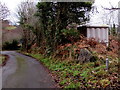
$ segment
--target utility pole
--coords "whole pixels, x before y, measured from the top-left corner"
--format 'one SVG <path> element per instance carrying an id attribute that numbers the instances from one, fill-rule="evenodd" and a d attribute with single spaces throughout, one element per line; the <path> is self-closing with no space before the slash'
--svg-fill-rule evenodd
<path id="1" fill-rule="evenodd" d="M 118 34 L 120 34 L 120 9 L 118 11 L 118 25 L 119 23 L 118 28 Z M 118 3 L 118 8 L 120 8 L 120 1 Z"/>

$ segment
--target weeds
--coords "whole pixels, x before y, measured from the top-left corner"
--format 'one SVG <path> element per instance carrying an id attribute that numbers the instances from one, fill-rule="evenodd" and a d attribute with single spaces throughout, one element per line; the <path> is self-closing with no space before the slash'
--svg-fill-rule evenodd
<path id="1" fill-rule="evenodd" d="M 119 88 L 120 85 L 119 84 L 120 80 L 118 80 L 119 75 L 118 72 L 118 64 L 120 60 L 117 53 L 119 49 L 118 47 L 119 45 L 117 41 L 117 40 L 114 39 L 114 40 L 110 38 L 111 39 L 109 47 L 107 47 L 103 44 L 97 42 L 93 39 L 88 40 L 90 39 L 82 38 L 81 36 L 81 40 L 78 41 L 73 43 L 74 44 L 69 43 L 62 45 L 58 46 L 56 51 L 54 57 L 48 58 L 45 57 L 40 54 L 33 54 L 29 53 L 27 54 L 35 58 L 36 58 L 46 66 L 50 71 L 51 69 L 52 74 L 55 78 L 55 81 L 59 84 L 61 88 L 99 88 L 114 87 Z M 76 61 L 76 56 L 77 58 L 79 54 L 81 49 L 85 49 L 84 48 L 88 49 L 92 55 L 93 56 L 91 60 L 88 62 L 83 63 L 79 62 Z M 109 60 L 109 67 L 107 72 L 106 68 L 106 58 L 110 59 Z M 113 42 L 117 42 L 115 44 L 111 43 Z M 37 50 L 38 52 L 40 51 L 38 50 Z M 116 45 L 118 46 L 115 46 Z"/>
<path id="2" fill-rule="evenodd" d="M 106 69 L 105 63 L 102 61 L 89 62 L 82 64 L 70 61 L 63 61 L 57 60 L 53 60 L 49 58 L 45 58 L 40 54 L 32 54 L 28 53 L 28 55 L 32 55 L 31 56 L 38 59 L 39 60 L 52 71 L 53 76 L 56 76 L 55 81 L 58 82 L 61 88 L 91 88 L 102 87 L 104 88 L 111 85 L 112 88 L 114 86 L 114 82 L 118 82 L 117 81 L 116 79 L 113 83 L 113 79 L 110 79 L 110 77 L 115 77 L 110 75 L 112 75 L 112 74 L 116 72 L 117 74 L 117 69 L 116 71 L 117 66 L 115 66 L 115 62 L 111 62 L 109 71 L 104 70 Z M 99 63 L 99 65 L 95 65 L 98 63 Z M 112 68 L 113 64 L 114 65 L 114 68 L 113 66 Z M 114 71 L 112 70 L 116 70 Z"/>

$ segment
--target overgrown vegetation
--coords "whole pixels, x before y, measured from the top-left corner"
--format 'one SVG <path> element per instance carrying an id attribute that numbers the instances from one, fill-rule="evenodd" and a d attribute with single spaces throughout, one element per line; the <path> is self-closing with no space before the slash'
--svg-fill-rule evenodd
<path id="1" fill-rule="evenodd" d="M 32 44 L 35 43 L 36 43 L 37 46 L 42 48 L 45 50 L 45 54 L 48 56 L 53 55 L 56 50 L 58 45 L 70 42 L 73 42 L 73 40 L 76 40 L 76 37 L 79 38 L 77 34 L 76 35 L 77 31 L 76 32 L 75 28 L 72 28 L 74 25 L 72 27 L 68 27 L 74 23 L 77 25 L 77 24 L 81 24 L 89 20 L 89 13 L 91 9 L 92 3 L 88 2 L 76 2 L 78 3 L 72 2 L 38 2 L 38 3 L 35 8 L 35 6 L 34 3 L 28 2 L 24 2 L 20 5 L 18 13 L 20 17 L 20 26 L 22 27 L 23 31 L 23 46 L 24 50 L 28 51 L 28 49 L 30 49 Z"/>
<path id="2" fill-rule="evenodd" d="M 119 82 L 118 65 L 118 58 L 110 60 L 109 69 L 107 72 L 106 68 L 105 61 L 101 60 L 98 60 L 94 62 L 89 62 L 82 64 L 78 63 L 74 61 L 70 61 L 66 60 L 63 61 L 54 59 L 46 58 L 44 58 L 44 56 L 40 54 L 38 54 L 26 53 L 26 54 L 31 56 L 37 59 L 41 62 L 52 71 L 53 78 L 54 78 L 57 83 L 59 83 L 60 87 L 63 88 L 114 88 L 118 89 L 119 87 Z"/>
<path id="3" fill-rule="evenodd" d="M 119 79 L 118 68 L 118 63 L 120 59 L 118 56 L 120 43 L 119 43 L 118 39 L 114 36 L 109 36 L 109 46 L 107 47 L 105 43 L 100 43 L 98 42 L 93 38 L 88 39 L 83 36 L 82 37 L 80 33 L 77 29 L 77 25 L 79 24 L 79 25 L 84 23 L 89 20 L 89 13 L 91 9 L 92 3 L 88 2 L 79 2 L 75 3 L 71 2 L 38 2 L 36 9 L 34 4 L 29 2 L 25 2 L 23 3 L 22 3 L 18 13 L 20 17 L 20 26 L 22 27 L 23 31 L 23 50 L 27 51 L 28 53 L 27 54 L 38 59 L 40 61 L 52 71 L 54 78 L 55 76 L 55 81 L 59 83 L 60 87 L 65 88 L 101 88 L 99 87 L 106 88 L 113 88 L 113 87 L 118 89 L 120 87 L 118 77 Z M 109 62 L 109 70 L 106 70 L 106 58 L 108 58 Z"/>
<path id="4" fill-rule="evenodd" d="M 108 57 L 114 58 L 118 58 L 119 56 L 119 52 L 120 48 L 119 46 L 120 44 L 118 40 L 115 36 L 109 36 L 109 44 L 108 48 L 103 42 L 103 44 L 96 41 L 94 38 L 88 39 L 83 36 L 81 36 L 78 41 L 75 42 L 75 41 L 72 43 L 62 44 L 57 47 L 57 49 L 52 57 L 53 58 L 58 58 L 62 60 L 66 59 L 71 60 L 77 60 L 78 58 L 79 55 L 80 57 L 80 52 L 83 52 L 80 50 L 85 49 L 85 51 L 89 52 L 91 55 L 92 56 L 96 57 L 96 58 L 105 60 Z M 32 49 L 28 51 L 32 53 L 38 52 L 36 53 L 38 53 L 46 55 L 45 54 L 45 50 L 42 48 L 36 46 L 36 44 L 34 44 L 33 46 L 32 44 Z M 85 57 L 89 56 L 87 52 L 87 56 Z M 85 56 L 84 54 L 83 56 Z M 82 62 L 82 59 L 81 60 Z"/>
<path id="5" fill-rule="evenodd" d="M 119 65 L 120 59 L 118 55 L 119 51 L 119 44 L 117 38 L 113 36 L 110 36 L 110 42 L 109 47 L 106 47 L 106 45 L 99 43 L 94 39 L 86 39 L 85 37 L 81 37 L 81 40 L 76 42 L 72 44 L 66 44 L 61 46 L 61 44 L 58 48 L 55 56 L 50 56 L 52 57 L 47 58 L 44 56 L 43 55 L 41 48 L 39 48 L 34 45 L 32 46 L 31 53 L 26 53 L 29 55 L 35 58 L 36 58 L 46 66 L 52 71 L 54 78 L 55 76 L 55 81 L 59 83 L 60 87 L 65 88 L 105 88 L 116 88 L 118 89 L 120 85 L 119 84 L 120 82 L 119 77 L 120 77 L 118 72 L 119 70 Z M 81 62 L 82 60 L 81 58 L 79 62 L 76 60 L 76 55 L 78 55 L 81 49 L 83 49 L 86 48 L 91 52 L 94 57 L 93 59 L 86 62 Z M 107 72 L 106 68 L 106 58 L 110 59 L 109 60 L 109 68 Z M 36 53 L 37 51 L 37 55 Z M 94 59 L 96 60 L 93 60 Z"/>

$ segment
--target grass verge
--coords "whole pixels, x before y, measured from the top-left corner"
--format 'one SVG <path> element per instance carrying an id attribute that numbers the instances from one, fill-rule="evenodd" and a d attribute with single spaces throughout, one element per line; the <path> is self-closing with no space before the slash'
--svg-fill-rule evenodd
<path id="1" fill-rule="evenodd" d="M 8 56 L 6 55 L 0 54 L 0 66 L 4 66 L 5 65 L 8 58 Z"/>
<path id="2" fill-rule="evenodd" d="M 106 69 L 105 61 L 101 60 L 95 61 L 97 62 L 93 62 L 83 63 L 84 64 L 77 63 L 73 61 L 63 61 L 55 59 L 45 58 L 40 54 L 24 53 L 27 55 L 31 56 L 35 58 L 44 64 L 51 72 L 53 76 L 54 78 L 55 76 L 55 81 L 59 84 L 61 88 L 115 88 L 119 89 L 120 87 L 119 83 L 120 83 L 118 71 L 118 58 L 112 60 L 111 58 L 109 65 L 109 69 L 107 72 Z"/>

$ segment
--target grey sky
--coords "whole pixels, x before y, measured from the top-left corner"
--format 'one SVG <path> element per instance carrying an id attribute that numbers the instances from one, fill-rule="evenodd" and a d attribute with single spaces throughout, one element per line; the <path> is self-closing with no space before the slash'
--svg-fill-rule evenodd
<path id="1" fill-rule="evenodd" d="M 95 13 L 94 16 L 92 13 L 91 18 L 90 22 L 91 21 L 90 23 L 93 25 L 100 25 L 113 24 L 113 23 L 118 24 L 118 11 L 117 10 L 115 11 L 116 10 L 112 11 L 106 10 L 101 7 L 107 8 L 118 7 L 118 3 L 120 0 L 95 0 L 95 3 L 92 5 L 98 8 L 97 9 L 99 13 Z"/>
<path id="2" fill-rule="evenodd" d="M 95 2 L 93 6 L 95 6 L 97 9 L 99 13 L 95 13 L 93 14 L 95 15 L 91 14 L 91 18 L 90 23 L 92 25 L 105 25 L 109 23 L 109 22 L 112 23 L 116 23 L 116 25 L 118 21 L 117 17 L 118 17 L 117 11 L 115 11 L 109 14 L 109 11 L 103 9 L 101 6 L 108 8 L 111 8 L 113 6 L 114 7 L 118 7 L 118 3 L 120 0 L 95 0 Z M 17 9 L 17 5 L 21 3 L 19 2 L 25 1 L 23 0 L 0 0 L 1 2 L 6 4 L 9 9 L 11 14 L 8 18 L 10 20 L 14 23 L 15 22 L 19 20 L 16 18 Z M 39 1 L 37 0 L 30 0 L 33 1 Z M 107 19 L 112 18 L 109 20 Z"/>
<path id="3" fill-rule="evenodd" d="M 10 10 L 10 14 L 12 14 L 7 18 L 13 22 L 17 21 L 17 19 L 15 15 L 16 14 L 16 10 L 17 6 L 21 1 L 22 0 L 0 0 L 2 3 L 6 3 L 5 4 L 8 8 Z"/>

